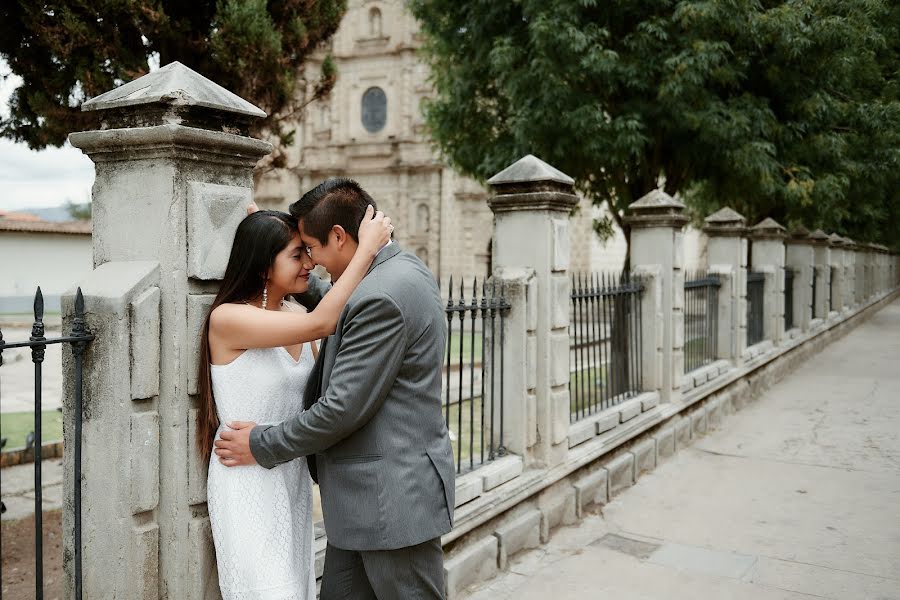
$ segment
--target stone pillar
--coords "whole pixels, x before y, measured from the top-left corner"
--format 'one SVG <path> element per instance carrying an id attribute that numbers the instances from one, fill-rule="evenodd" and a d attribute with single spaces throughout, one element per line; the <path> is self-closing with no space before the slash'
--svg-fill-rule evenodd
<path id="1" fill-rule="evenodd" d="M 750 229 L 750 236 L 752 240 L 752 267 L 755 272 L 765 273 L 764 299 L 764 338 L 777 345 L 784 337 L 784 295 L 785 241 L 786 229 L 771 218 L 767 218 Z"/>
<path id="2" fill-rule="evenodd" d="M 802 226 L 793 230 L 790 236 L 786 241 L 785 259 L 786 269 L 791 269 L 794 275 L 793 284 L 793 324 L 804 332 L 809 330 L 813 318 L 822 318 L 823 314 L 821 307 L 821 280 L 824 274 L 817 269 L 814 260 L 814 251 L 808 230 Z M 816 290 L 812 289 L 815 280 Z M 813 305 L 814 298 L 817 305 Z M 789 309 L 786 305 L 785 312 Z"/>
<path id="3" fill-rule="evenodd" d="M 873 300 L 877 289 L 877 250 L 874 244 L 870 243 L 866 243 L 866 262 L 867 274 L 866 279 L 867 283 L 866 290 L 866 295 L 867 301 Z"/>
<path id="4" fill-rule="evenodd" d="M 569 321 L 570 285 L 568 276 L 570 244 L 569 237 L 569 216 L 578 202 L 573 179 L 532 155 L 527 155 L 487 181 L 494 195 L 487 201 L 494 215 L 492 255 L 493 276 L 510 281 L 524 290 L 528 305 L 524 314 L 526 395 L 507 393 L 504 414 L 508 415 L 510 451 L 526 450 L 526 464 L 550 466 L 560 463 L 567 453 L 570 415 L 569 390 Z"/>
<path id="5" fill-rule="evenodd" d="M 706 218 L 703 230 L 708 237 L 707 250 L 708 271 L 720 277 L 718 323 L 718 348 L 719 358 L 731 360 L 736 366 L 742 362 L 742 350 L 746 345 L 747 310 L 746 305 L 747 240 L 743 237 L 746 231 L 745 217 L 728 207 L 719 210 Z"/>
<path id="6" fill-rule="evenodd" d="M 83 491 L 83 550 L 84 594 L 86 598 L 175 598 L 194 599 L 219 597 L 206 503 L 206 464 L 198 459 L 195 436 L 199 327 L 226 265 L 235 230 L 252 198 L 254 164 L 271 150 L 271 145 L 247 136 L 250 120 L 266 116 L 261 110 L 177 62 L 85 102 L 83 110 L 97 112 L 102 126 L 97 130 L 70 134 L 70 142 L 94 160 L 96 175 L 93 191 L 93 247 L 95 270 L 83 284 L 88 324 L 97 336 L 85 356 Z M 66 526 L 65 554 L 69 586 L 73 541 Z M 67 504 L 76 483 L 69 476 L 65 482 Z M 71 413 L 66 413 L 66 429 L 71 432 Z"/>
<path id="7" fill-rule="evenodd" d="M 895 257 L 890 251 L 887 246 L 882 245 L 883 258 L 884 278 L 883 293 L 885 294 L 890 293 L 894 286 L 893 277 L 893 265 Z"/>
<path id="8" fill-rule="evenodd" d="M 846 264 L 847 259 L 844 239 L 836 233 L 829 234 L 829 244 L 831 260 L 831 265 L 833 268 L 833 275 L 836 281 L 834 291 L 834 307 L 836 312 L 842 313 L 848 305 L 849 299 L 849 282 Z"/>
<path id="9" fill-rule="evenodd" d="M 689 218 L 683 214 L 684 205 L 661 190 L 654 190 L 630 205 L 626 221 L 631 227 L 631 269 L 658 273 L 656 288 L 660 298 L 659 306 L 662 317 L 657 337 L 661 342 L 662 370 L 659 383 L 661 402 L 674 402 L 680 399 L 680 391 L 684 370 L 684 310 L 683 229 Z"/>
<path id="10" fill-rule="evenodd" d="M 861 290 L 863 279 L 861 271 L 862 263 L 858 245 L 854 240 L 845 237 L 845 259 L 849 275 L 849 281 L 850 287 L 848 297 L 848 304 L 851 309 L 855 310 L 861 302 L 862 297 Z"/>
<path id="11" fill-rule="evenodd" d="M 817 274 L 816 281 L 814 315 L 818 318 L 826 319 L 831 315 L 831 304 L 838 308 L 837 299 L 830 296 L 837 291 L 833 286 L 832 277 L 832 260 L 829 236 L 820 229 L 810 234 L 808 239 L 813 251 L 814 267 Z"/>

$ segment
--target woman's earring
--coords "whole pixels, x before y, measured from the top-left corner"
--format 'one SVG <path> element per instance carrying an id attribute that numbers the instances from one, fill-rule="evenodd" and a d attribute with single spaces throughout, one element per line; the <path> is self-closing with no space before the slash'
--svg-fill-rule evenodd
<path id="1" fill-rule="evenodd" d="M 265 310 L 267 305 L 267 281 L 264 287 L 262 298 L 262 309 Z"/>

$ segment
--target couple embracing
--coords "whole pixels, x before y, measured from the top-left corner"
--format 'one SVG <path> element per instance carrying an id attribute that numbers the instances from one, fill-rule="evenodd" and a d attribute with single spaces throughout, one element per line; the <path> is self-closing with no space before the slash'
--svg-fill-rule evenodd
<path id="1" fill-rule="evenodd" d="M 442 535 L 451 530 L 454 501 L 454 464 L 440 403 L 442 357 L 447 337 L 443 307 L 434 276 L 419 259 L 389 239 L 393 227 L 358 183 L 338 177 L 325 181 L 290 206 L 290 214 L 259 210 L 248 215 L 238 227 L 224 278 L 201 334 L 199 445 L 202 454 L 209 457 L 208 504 L 223 599 L 312 600 L 316 598 L 312 514 L 312 480 L 318 480 L 328 542 L 321 591 L 322 599 L 373 599 L 444 598 Z M 331 285 L 310 273 L 317 263 L 331 275 Z"/>

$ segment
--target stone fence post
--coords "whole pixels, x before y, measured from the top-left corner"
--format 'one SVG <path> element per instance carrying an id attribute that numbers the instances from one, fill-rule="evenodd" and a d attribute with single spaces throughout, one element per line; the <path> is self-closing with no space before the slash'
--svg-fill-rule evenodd
<path id="1" fill-rule="evenodd" d="M 833 306 L 838 306 L 834 297 L 836 290 L 832 277 L 833 270 L 831 266 L 833 260 L 829 237 L 821 229 L 812 232 L 808 238 L 813 250 L 814 266 L 817 274 L 816 281 L 816 287 L 814 291 L 815 303 L 813 307 L 813 313 L 815 317 L 825 319 L 829 317 Z"/>
<path id="2" fill-rule="evenodd" d="M 631 268 L 637 272 L 655 273 L 653 295 L 659 294 L 659 308 L 662 318 L 660 323 L 653 319 L 654 337 L 659 341 L 648 348 L 661 348 L 661 372 L 657 378 L 661 402 L 674 402 L 680 399 L 682 379 L 684 372 L 684 311 L 683 228 L 689 219 L 683 214 L 684 205 L 661 190 L 654 190 L 630 205 L 626 221 L 631 227 Z M 649 371 L 651 366 L 647 365 L 644 371 Z M 644 340 L 644 348 L 649 347 Z"/>
<path id="3" fill-rule="evenodd" d="M 820 292 L 822 273 L 816 269 L 814 251 L 811 243 L 809 231 L 802 226 L 793 231 L 786 241 L 785 258 L 786 269 L 791 269 L 794 275 L 793 280 L 793 307 L 785 307 L 786 316 L 789 309 L 793 310 L 792 319 L 794 327 L 798 327 L 803 331 L 809 331 L 812 319 L 822 317 L 822 313 L 813 303 L 819 304 L 821 297 Z"/>
<path id="4" fill-rule="evenodd" d="M 254 164 L 271 150 L 271 145 L 247 136 L 250 120 L 266 116 L 261 110 L 186 67 L 176 62 L 84 103 L 83 110 L 97 112 L 102 124 L 98 130 L 70 134 L 70 142 L 93 159 L 96 175 L 93 191 L 93 237 L 94 271 L 83 284 L 88 325 L 97 337 L 85 354 L 83 481 L 72 481 L 70 453 L 66 452 L 65 513 L 66 598 L 71 596 L 72 570 L 71 504 L 74 485 L 82 485 L 84 597 L 108 599 L 184 599 L 219 598 L 206 503 L 206 463 L 199 460 L 195 442 L 199 325 L 225 268 L 235 230 L 252 199 Z M 67 388 L 65 426 L 67 444 L 72 435 L 72 392 Z M 72 315 L 72 298 L 63 299 L 65 315 Z"/>
<path id="5" fill-rule="evenodd" d="M 848 259 L 848 268 L 850 272 L 850 277 L 851 289 L 849 297 L 849 305 L 854 310 L 861 304 L 863 295 L 862 296 L 863 276 L 862 272 L 863 262 L 859 245 L 853 240 L 849 238 L 844 238 L 845 242 L 845 259 Z"/>
<path id="6" fill-rule="evenodd" d="M 553 466 L 563 461 L 568 450 L 568 428 L 570 420 L 569 383 L 569 330 L 570 283 L 568 275 L 570 246 L 569 235 L 569 217 L 577 202 L 573 179 L 532 155 L 527 155 L 487 181 L 494 193 L 488 203 L 494 215 L 492 254 L 493 276 L 524 292 L 520 301 L 528 307 L 521 313 L 524 321 L 524 361 L 520 360 L 517 372 L 507 374 L 506 380 L 511 387 L 505 395 L 510 451 L 523 453 L 527 465 Z M 521 381 L 526 382 L 523 396 Z"/>
<path id="7" fill-rule="evenodd" d="M 752 242 L 751 259 L 753 271 L 765 273 L 763 318 L 764 322 L 764 338 L 777 345 L 784 338 L 784 317 L 785 247 L 784 240 L 786 236 L 785 228 L 769 217 L 749 229 Z"/>
<path id="8" fill-rule="evenodd" d="M 833 293 L 834 295 L 833 303 L 834 309 L 840 315 L 848 305 L 849 293 L 848 276 L 846 266 L 846 250 L 843 238 L 835 233 L 833 233 L 828 236 L 829 242 L 829 248 L 832 268 L 835 281 Z"/>
<path id="9" fill-rule="evenodd" d="M 742 360 L 742 349 L 746 346 L 747 332 L 746 282 L 747 260 L 747 240 L 743 237 L 746 230 L 746 225 L 744 217 L 732 209 L 725 207 L 706 218 L 703 230 L 708 237 L 707 250 L 707 258 L 708 270 L 719 277 L 721 283 L 718 296 L 718 358 L 729 360 L 737 366 Z"/>

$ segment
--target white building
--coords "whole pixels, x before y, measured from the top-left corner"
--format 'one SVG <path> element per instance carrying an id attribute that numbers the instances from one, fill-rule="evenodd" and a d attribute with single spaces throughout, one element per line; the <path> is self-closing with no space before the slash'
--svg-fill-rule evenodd
<path id="1" fill-rule="evenodd" d="M 61 223 L 27 219 L 21 215 L 3 214 L 0 218 L 0 314 L 28 314 L 32 313 L 35 290 L 40 286 L 44 297 L 46 313 L 59 313 L 59 296 L 77 285 L 93 268 L 91 226 L 89 222 L 75 222 Z"/>

